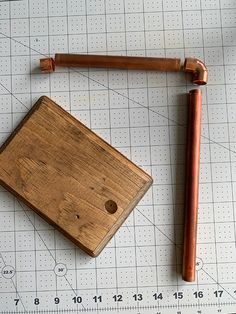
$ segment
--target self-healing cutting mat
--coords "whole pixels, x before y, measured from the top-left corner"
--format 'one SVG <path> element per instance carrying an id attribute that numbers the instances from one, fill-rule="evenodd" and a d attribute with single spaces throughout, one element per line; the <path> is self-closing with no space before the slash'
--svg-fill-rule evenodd
<path id="1" fill-rule="evenodd" d="M 41 97 L 18 127 L 0 149 L 0 184 L 17 196 L 55 227 L 60 230 L 76 244 L 93 256 L 97 256 L 151 185 L 152 178 L 81 123 L 47 97 Z"/>
<path id="2" fill-rule="evenodd" d="M 0 2 L 0 146 L 41 95 L 47 95 L 87 126 L 152 176 L 154 183 L 98 257 L 91 258 L 11 194 L 0 186 L 0 312 L 15 313 L 80 313 L 163 314 L 211 314 L 236 312 L 236 222 L 236 63 L 236 0 L 72 0 L 12 0 Z M 203 61 L 209 70 L 209 83 L 202 88 L 203 100 L 197 257 L 197 280 L 193 283 L 186 283 L 181 279 L 184 194 L 185 174 L 186 94 L 193 86 L 182 73 L 167 73 L 97 69 L 78 69 L 59 68 L 52 75 L 42 75 L 38 68 L 40 59 L 67 52 L 74 53 L 184 58 L 195 57 Z"/>

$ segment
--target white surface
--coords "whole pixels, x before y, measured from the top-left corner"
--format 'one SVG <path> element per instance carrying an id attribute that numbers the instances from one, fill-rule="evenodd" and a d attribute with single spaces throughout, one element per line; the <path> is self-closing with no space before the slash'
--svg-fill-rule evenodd
<path id="1" fill-rule="evenodd" d="M 236 4 L 234 0 L 167 0 L 163 1 L 135 0 L 22 0 L 22 1 L 0 1 L 0 143 L 4 141 L 39 96 L 45 94 L 49 96 L 126 155 L 149 172 L 154 177 L 154 185 L 100 256 L 95 259 L 86 256 L 30 210 L 1 188 L 0 199 L 0 311 L 10 313 L 48 310 L 55 311 L 114 313 L 158 313 L 164 314 L 181 313 L 236 313 L 236 253 L 235 249 L 236 221 L 236 38 Z M 186 127 L 177 125 L 185 124 L 186 96 L 182 94 L 193 87 L 182 74 L 174 74 L 99 70 L 95 71 L 60 69 L 50 76 L 40 74 L 37 68 L 40 58 L 46 55 L 67 51 L 77 53 L 100 53 L 146 56 L 197 57 L 205 61 L 209 69 L 209 84 L 201 89 L 204 95 L 202 132 L 200 194 L 198 240 L 198 267 L 196 283 L 185 284 L 180 277 L 183 221 L 184 158 Z M 82 297 L 82 303 L 74 304 L 75 296 Z M 154 293 L 162 294 L 162 299 L 155 300 Z M 95 302 L 94 296 L 102 297 L 102 302 Z"/>

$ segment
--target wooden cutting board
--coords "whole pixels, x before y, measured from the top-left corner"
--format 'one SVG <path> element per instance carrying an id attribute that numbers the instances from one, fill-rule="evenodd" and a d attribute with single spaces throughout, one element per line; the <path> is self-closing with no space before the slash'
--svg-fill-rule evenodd
<path id="1" fill-rule="evenodd" d="M 50 99 L 42 96 L 0 149 L 0 184 L 12 193 L 91 256 L 97 256 L 124 221 L 148 189 L 152 183 L 151 177 L 77 120 Z"/>

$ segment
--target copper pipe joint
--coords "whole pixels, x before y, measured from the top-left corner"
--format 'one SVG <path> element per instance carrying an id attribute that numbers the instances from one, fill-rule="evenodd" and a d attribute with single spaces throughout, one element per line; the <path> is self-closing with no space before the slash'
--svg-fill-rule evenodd
<path id="1" fill-rule="evenodd" d="M 46 73 L 50 73 L 55 71 L 55 62 L 53 58 L 43 58 L 45 59 L 40 59 L 40 66 L 41 72 Z"/>
<path id="2" fill-rule="evenodd" d="M 55 59 L 51 58 L 40 59 L 40 68 L 43 73 L 49 73 L 54 71 L 56 66 L 73 67 L 100 68 L 126 69 L 133 70 L 147 70 L 152 71 L 175 72 L 183 71 L 186 72 L 191 72 L 193 75 L 193 83 L 200 85 L 203 85 L 207 83 L 207 70 L 204 64 L 200 60 L 191 58 L 186 58 L 184 65 L 181 64 L 181 60 L 177 58 L 157 58 L 147 57 L 125 56 L 92 55 L 72 54 L 59 54 L 59 53 L 55 55 Z"/>
<path id="3" fill-rule="evenodd" d="M 196 247 L 197 235 L 197 218 L 198 204 L 199 182 L 200 147 L 201 129 L 202 96 L 201 91 L 202 90 L 196 89 L 189 91 L 188 118 L 187 145 L 186 168 L 186 182 L 185 213 L 184 236 L 183 261 L 182 278 L 186 281 L 191 282 L 195 280 Z"/>

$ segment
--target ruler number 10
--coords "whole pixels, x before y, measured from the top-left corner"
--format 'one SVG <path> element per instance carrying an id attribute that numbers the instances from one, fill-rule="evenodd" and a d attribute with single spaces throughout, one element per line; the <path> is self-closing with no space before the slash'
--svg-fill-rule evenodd
<path id="1" fill-rule="evenodd" d="M 73 303 L 82 303 L 82 297 L 80 296 L 76 296 L 71 299 L 75 302 Z"/>

